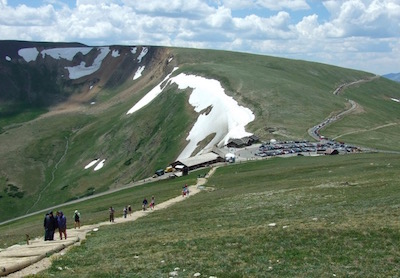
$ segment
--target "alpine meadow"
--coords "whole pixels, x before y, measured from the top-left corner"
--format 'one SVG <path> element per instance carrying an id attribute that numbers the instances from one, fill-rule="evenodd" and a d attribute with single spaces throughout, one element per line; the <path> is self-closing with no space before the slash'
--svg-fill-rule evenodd
<path id="1" fill-rule="evenodd" d="M 68 220 L 68 228 L 73 227 L 72 214 L 78 207 L 85 225 L 107 221 L 109 206 L 115 207 L 119 218 L 125 205 L 132 204 L 135 211 L 140 210 L 143 197 L 156 196 L 157 204 L 181 195 L 182 185 L 195 185 L 199 178 L 208 177 L 199 193 L 181 202 L 131 222 L 103 227 L 52 261 L 51 266 L 36 277 L 172 277 L 397 277 L 399 272 L 400 209 L 400 83 L 369 73 L 325 64 L 228 51 L 151 46 L 88 46 L 78 43 L 55 43 L 16 41 L 0 41 L 0 223 L 0 247 L 5 249 L 15 244 L 24 244 L 26 233 L 32 238 L 43 236 L 43 218 L 46 211 L 62 209 Z M 217 161 L 190 168 L 186 176 L 178 168 L 168 171 L 179 162 L 210 153 L 219 155 Z M 354 151 L 339 151 L 339 155 L 328 155 L 328 147 L 319 153 L 318 146 L 352 146 Z M 252 145 L 232 147 L 229 143 L 250 135 L 257 140 Z M 234 153 L 236 160 L 225 161 L 225 153 Z M 283 144 L 294 144 L 296 148 L 286 151 Z M 155 174 L 158 169 L 166 169 L 164 176 Z M 217 100 L 216 88 L 223 93 Z M 271 148 L 262 155 L 261 148 Z"/>

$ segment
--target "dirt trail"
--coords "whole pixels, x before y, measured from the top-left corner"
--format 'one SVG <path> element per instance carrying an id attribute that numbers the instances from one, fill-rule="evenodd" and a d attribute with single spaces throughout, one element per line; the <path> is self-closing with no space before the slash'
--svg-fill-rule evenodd
<path id="1" fill-rule="evenodd" d="M 29 275 L 35 274 L 46 269 L 51 266 L 51 262 L 54 257 L 62 255 L 72 246 L 79 245 L 82 240 L 85 239 L 87 234 L 95 232 L 102 226 L 109 225 L 114 225 L 137 220 L 138 218 L 143 217 L 154 211 L 165 209 L 179 202 L 187 200 L 192 196 L 200 192 L 207 180 L 215 171 L 217 167 L 213 167 L 204 178 L 198 178 L 196 185 L 189 186 L 190 195 L 186 197 L 178 196 L 161 203 L 157 204 L 153 210 L 148 209 L 145 211 L 136 211 L 124 218 L 122 217 L 116 218 L 114 223 L 107 221 L 91 225 L 85 225 L 78 229 L 67 229 L 68 240 L 60 240 L 56 231 L 54 241 L 44 241 L 43 238 L 37 238 L 29 241 L 29 245 L 15 245 L 0 251 L 0 276 L 15 277 L 23 277 Z"/>

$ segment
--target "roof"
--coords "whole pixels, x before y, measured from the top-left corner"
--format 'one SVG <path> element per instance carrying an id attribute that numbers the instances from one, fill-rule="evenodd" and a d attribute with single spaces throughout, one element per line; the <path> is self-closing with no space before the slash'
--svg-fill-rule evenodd
<path id="1" fill-rule="evenodd" d="M 205 163 L 215 160 L 220 156 L 214 153 L 205 153 L 207 154 L 203 154 L 192 157 L 187 158 L 179 160 L 179 162 L 183 164 L 188 167 L 189 167 Z"/>

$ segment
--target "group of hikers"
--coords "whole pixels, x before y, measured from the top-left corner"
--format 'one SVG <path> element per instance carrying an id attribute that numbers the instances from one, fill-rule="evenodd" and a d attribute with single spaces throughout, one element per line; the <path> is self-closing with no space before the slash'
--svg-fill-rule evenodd
<path id="1" fill-rule="evenodd" d="M 54 234 L 57 229 L 58 229 L 60 237 L 60 240 L 62 240 L 64 235 L 64 238 L 66 241 L 67 237 L 67 219 L 65 215 L 64 215 L 62 211 L 57 211 L 55 216 L 53 215 L 53 211 L 49 211 L 51 212 L 46 213 L 44 220 L 45 237 L 44 239 L 45 241 L 54 240 Z M 80 214 L 78 210 L 75 210 L 74 215 L 74 225 L 75 229 L 80 227 Z"/>
<path id="2" fill-rule="evenodd" d="M 144 212 L 147 208 L 148 207 L 152 209 L 153 210 L 155 206 L 155 198 L 153 195 L 149 204 L 146 197 L 143 199 L 142 204 L 142 209 Z M 127 215 L 131 216 L 132 212 L 132 208 L 131 205 L 130 205 L 123 207 L 123 217 L 127 219 Z M 114 222 L 115 209 L 111 206 L 109 209 L 109 220 L 110 222 Z"/>

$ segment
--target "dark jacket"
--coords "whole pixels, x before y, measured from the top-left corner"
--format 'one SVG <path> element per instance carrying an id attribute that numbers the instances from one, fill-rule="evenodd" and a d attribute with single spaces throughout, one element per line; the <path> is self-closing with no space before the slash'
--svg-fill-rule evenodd
<path id="1" fill-rule="evenodd" d="M 57 227 L 57 222 L 53 215 L 51 214 L 46 214 L 44 221 L 44 228 L 48 230 L 55 230 Z"/>
<path id="2" fill-rule="evenodd" d="M 65 215 L 61 214 L 57 217 L 58 227 L 60 229 L 66 229 L 66 224 L 67 226 L 66 221 L 67 221 Z"/>

